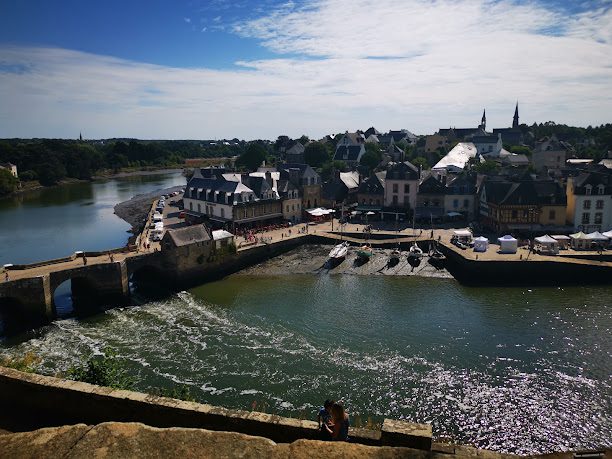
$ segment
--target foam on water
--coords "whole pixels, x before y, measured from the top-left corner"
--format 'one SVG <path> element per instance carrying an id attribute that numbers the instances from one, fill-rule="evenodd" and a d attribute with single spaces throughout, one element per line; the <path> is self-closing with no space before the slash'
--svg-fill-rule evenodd
<path id="1" fill-rule="evenodd" d="M 582 307 L 551 311 L 541 306 L 542 289 L 529 292 L 531 307 L 508 312 L 506 295 L 500 299 L 501 310 L 493 308 L 490 297 L 483 301 L 449 282 L 442 284 L 454 302 L 454 309 L 444 302 L 442 312 L 414 303 L 396 303 L 407 294 L 395 283 L 389 285 L 396 301 L 373 304 L 371 293 L 356 289 L 354 279 L 328 279 L 301 286 L 306 296 L 328 297 L 336 309 L 351 305 L 341 312 L 352 320 L 339 322 L 334 315 L 338 312 L 295 300 L 287 307 L 287 294 L 278 285 L 254 294 L 266 299 L 255 303 L 238 296 L 230 305 L 216 305 L 184 291 L 169 299 L 130 308 L 110 310 L 98 317 L 82 320 L 61 320 L 50 325 L 41 336 L 11 347 L 0 348 L 0 354 L 18 355 L 30 350 L 44 358 L 43 371 L 52 374 L 63 371 L 86 355 L 100 352 L 107 346 L 116 350 L 138 382 L 139 389 L 188 385 L 195 396 L 203 402 L 244 409 L 258 409 L 296 416 L 303 410 L 313 410 L 328 396 L 343 400 L 353 416 L 382 418 L 387 417 L 432 423 L 435 435 L 495 450 L 525 454 L 555 450 L 600 447 L 612 437 L 610 362 L 600 370 L 586 365 L 598 355 L 611 355 L 609 342 L 585 335 L 585 330 L 610 331 L 610 310 L 606 305 L 590 313 Z M 367 306 L 359 305 L 359 297 L 366 298 Z M 553 323 L 564 331 L 550 330 Z M 539 304 L 536 315 L 530 309 Z M 329 311 L 330 319 L 320 318 Z"/>

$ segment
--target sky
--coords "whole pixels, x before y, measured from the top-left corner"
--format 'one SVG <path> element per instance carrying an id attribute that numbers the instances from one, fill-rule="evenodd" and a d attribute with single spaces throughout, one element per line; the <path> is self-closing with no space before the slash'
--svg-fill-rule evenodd
<path id="1" fill-rule="evenodd" d="M 407 129 L 417 134 L 432 134 L 440 128 L 477 126 L 486 108 L 488 129 L 510 126 L 517 100 L 521 123 L 553 121 L 578 126 L 612 123 L 612 0 L 374 0 L 149 0 L 145 1 L 1 0 L 0 5 L 0 138 L 30 137 L 75 138 L 82 132 L 85 139 L 124 137 L 148 139 L 274 139 L 280 135 L 317 137 L 374 126 L 379 130 Z"/>

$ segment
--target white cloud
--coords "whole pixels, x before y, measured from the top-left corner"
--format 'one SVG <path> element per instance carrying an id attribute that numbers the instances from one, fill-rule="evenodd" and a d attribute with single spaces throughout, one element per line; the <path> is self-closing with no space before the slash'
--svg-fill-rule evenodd
<path id="1" fill-rule="evenodd" d="M 191 18 L 187 17 L 185 17 L 183 18 L 186 23 L 191 23 Z"/>
<path id="2" fill-rule="evenodd" d="M 224 70 L 171 68 L 58 49 L 3 47 L 0 54 L 0 136 L 72 136 L 81 129 L 90 137 L 131 136 L 146 138 L 211 138 L 220 137 L 275 138 L 278 134 L 321 136 L 327 133 L 377 126 L 380 130 L 406 128 L 418 133 L 431 133 L 441 127 L 475 126 L 486 106 L 489 127 L 504 127 L 510 124 L 516 98 L 520 102 L 521 122 L 553 120 L 575 125 L 609 123 L 612 110 L 612 12 L 601 8 L 569 18 L 535 4 L 521 5 L 506 1 L 439 0 L 435 2 L 415 1 L 319 0 L 305 8 L 288 5 L 252 21 L 234 25 L 234 32 L 260 40 L 273 51 L 291 54 L 284 58 L 240 62 L 238 69 Z M 20 73 L 2 72 L 3 64 L 31 70 Z"/>

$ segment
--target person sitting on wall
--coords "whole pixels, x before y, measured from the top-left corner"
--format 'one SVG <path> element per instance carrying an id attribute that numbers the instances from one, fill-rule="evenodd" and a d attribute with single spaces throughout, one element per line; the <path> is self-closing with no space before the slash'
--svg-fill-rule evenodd
<path id="1" fill-rule="evenodd" d="M 319 435 L 321 440 L 328 441 L 332 440 L 332 436 L 328 427 L 333 425 L 331 415 L 331 409 L 334 403 L 333 400 L 328 399 L 324 401 L 324 405 L 319 411 L 317 417 L 319 428 Z"/>
<path id="2" fill-rule="evenodd" d="M 350 424 L 348 415 L 345 411 L 343 405 L 339 403 L 334 403 L 331 408 L 331 412 L 333 425 L 332 424 L 331 429 L 328 425 L 324 425 L 330 434 L 333 441 L 349 441 L 348 432 Z"/>

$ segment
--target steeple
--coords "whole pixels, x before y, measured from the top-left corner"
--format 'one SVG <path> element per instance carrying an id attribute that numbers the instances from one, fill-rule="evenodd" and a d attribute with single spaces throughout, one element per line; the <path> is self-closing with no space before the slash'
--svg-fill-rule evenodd
<path id="1" fill-rule="evenodd" d="M 513 120 L 512 128 L 514 129 L 518 129 L 519 127 L 519 122 L 518 105 L 518 101 L 517 101 L 514 115 Z"/>
<path id="2" fill-rule="evenodd" d="M 79 140 L 82 141 L 83 140 L 82 135 L 82 133 L 80 133 L 79 136 Z"/>
<path id="3" fill-rule="evenodd" d="M 486 109 L 483 109 L 483 113 L 481 121 L 481 127 L 483 131 L 486 131 Z"/>

